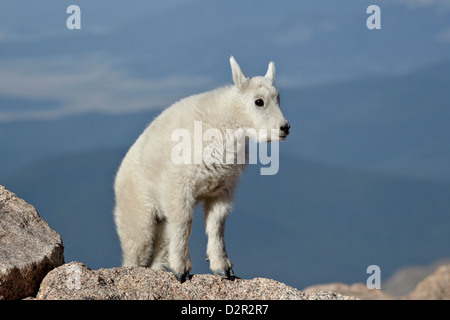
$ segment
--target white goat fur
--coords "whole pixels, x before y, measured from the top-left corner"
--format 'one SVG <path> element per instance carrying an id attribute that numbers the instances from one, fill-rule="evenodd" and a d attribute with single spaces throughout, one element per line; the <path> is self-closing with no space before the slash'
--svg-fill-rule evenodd
<path id="1" fill-rule="evenodd" d="M 144 131 L 128 151 L 119 168 L 114 184 L 116 205 L 114 211 L 115 221 L 123 252 L 123 266 L 145 266 L 161 270 L 171 269 L 175 274 L 188 273 L 192 268 L 188 243 L 191 231 L 194 207 L 201 201 L 204 205 L 205 227 L 208 240 L 206 252 L 212 272 L 231 270 L 232 263 L 226 253 L 224 239 L 225 221 L 232 207 L 233 194 L 238 180 L 244 170 L 245 164 L 175 164 L 171 159 L 171 152 L 176 142 L 171 140 L 172 131 L 181 128 L 189 130 L 193 138 L 194 121 L 201 121 L 203 131 L 212 128 L 218 128 L 226 137 L 226 129 L 249 128 L 258 129 L 277 129 L 281 133 L 271 141 L 284 140 L 280 127 L 287 123 L 279 107 L 279 92 L 273 84 L 275 72 L 274 62 L 270 62 L 266 75 L 247 79 L 232 56 L 230 60 L 234 84 L 182 99 L 163 111 Z M 255 106 L 255 99 L 263 99 L 265 107 Z M 241 144 L 238 148 L 246 147 Z"/>

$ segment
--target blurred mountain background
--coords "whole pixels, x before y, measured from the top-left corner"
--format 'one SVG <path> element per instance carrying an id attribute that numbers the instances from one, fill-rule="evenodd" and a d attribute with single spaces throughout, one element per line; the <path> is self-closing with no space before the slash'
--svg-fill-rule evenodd
<path id="1" fill-rule="evenodd" d="M 94 1 L 49 1 L 37 4 L 25 1 L 3 2 L 0 7 L 0 183 L 36 207 L 41 216 L 63 237 L 66 261 L 81 261 L 93 269 L 120 266 L 120 249 L 112 218 L 114 174 L 127 150 L 142 131 L 161 110 L 182 97 L 232 83 L 228 57 L 233 54 L 248 76 L 264 74 L 270 60 L 275 61 L 282 108 L 292 127 L 291 136 L 280 145 L 280 170 L 275 176 L 259 176 L 259 165 L 250 165 L 239 186 L 234 209 L 227 223 L 226 238 L 227 248 L 238 276 L 273 278 L 299 288 L 325 282 L 365 282 L 367 265 L 380 265 L 383 281 L 400 268 L 415 265 L 427 265 L 450 256 L 450 2 L 436 0 L 378 1 L 381 11 L 381 30 L 368 30 L 366 25 L 368 1 L 231 1 L 215 3 L 209 1 L 131 2 L 98 0 Z M 205 258 L 206 240 L 200 208 L 196 213 L 191 241 L 191 251 L 195 274 L 209 272 Z M 81 30 L 68 30 L 66 7 L 76 3 L 81 9 Z"/>

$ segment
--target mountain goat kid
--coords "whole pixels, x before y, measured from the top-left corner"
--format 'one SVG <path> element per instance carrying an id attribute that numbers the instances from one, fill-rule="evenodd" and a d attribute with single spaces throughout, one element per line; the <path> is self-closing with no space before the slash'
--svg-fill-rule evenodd
<path id="1" fill-rule="evenodd" d="M 246 77 L 232 56 L 230 62 L 234 84 L 182 99 L 163 111 L 144 131 L 130 148 L 119 167 L 114 184 L 116 205 L 114 211 L 115 221 L 123 253 L 123 266 L 145 266 L 158 270 L 171 270 L 180 283 L 190 278 L 191 264 L 188 241 L 190 237 L 193 218 L 193 210 L 197 203 L 203 202 L 205 227 L 208 240 L 206 253 L 213 273 L 225 278 L 234 279 L 232 264 L 226 253 L 224 239 L 225 221 L 231 209 L 234 190 L 240 176 L 244 170 L 246 161 L 236 162 L 244 151 L 249 138 L 253 138 L 260 142 L 284 140 L 289 133 L 289 124 L 280 110 L 278 89 L 273 85 L 275 73 L 274 63 L 270 62 L 265 76 Z M 202 148 L 207 130 L 215 130 L 210 139 L 209 149 Z M 254 135 L 257 130 L 261 132 L 268 130 L 271 134 Z M 183 151 L 182 160 L 173 158 Z M 224 137 L 233 143 L 224 144 Z M 176 143 L 181 136 L 184 144 Z M 205 160 L 209 150 L 210 158 Z M 230 158 L 229 150 L 233 152 Z"/>

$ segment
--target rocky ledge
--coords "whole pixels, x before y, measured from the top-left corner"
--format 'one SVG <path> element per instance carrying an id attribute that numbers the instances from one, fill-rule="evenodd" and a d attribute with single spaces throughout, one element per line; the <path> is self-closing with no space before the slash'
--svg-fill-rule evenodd
<path id="1" fill-rule="evenodd" d="M 365 299 L 394 299 L 380 290 L 370 290 L 363 284 L 348 285 L 339 283 L 313 286 L 301 291 L 274 280 L 263 278 L 226 280 L 216 276 L 201 274 L 193 275 L 191 279 L 180 285 L 171 273 L 138 267 L 132 268 L 117 268 L 93 270 L 79 261 L 64 264 L 63 245 L 60 235 L 51 229 L 46 222 L 41 219 L 35 208 L 0 185 L 0 300 L 24 299 L 49 300 L 85 299 L 103 300 L 107 299 L 134 300 L 263 300 L 344 300 Z M 414 291 L 403 297 L 396 297 L 395 299 L 450 299 L 450 265 L 443 265 L 432 274 L 419 283 Z"/>
<path id="2" fill-rule="evenodd" d="M 306 293 L 279 282 L 265 278 L 243 279 L 236 279 L 232 281 L 208 274 L 194 274 L 191 279 L 182 284 L 178 282 L 170 272 L 162 271 L 157 271 L 142 267 L 101 269 L 93 270 L 79 262 L 72 262 L 52 270 L 43 280 L 36 298 L 38 300 L 68 299 L 73 300 L 85 299 L 112 300 L 228 300 L 336 300 L 351 299 L 353 298 L 330 292 Z"/>
<path id="3" fill-rule="evenodd" d="M 64 264 L 63 245 L 60 235 L 51 229 L 46 222 L 41 219 L 35 208 L 2 186 L 0 186 L 0 300 L 5 299 L 18 299 L 36 294 L 42 280 L 47 273 L 54 268 Z"/>
<path id="4" fill-rule="evenodd" d="M 22 299 L 24 298 L 41 300 L 56 299 L 133 299 L 167 299 L 235 299 L 239 300 L 260 299 L 276 300 L 310 299 L 317 300 L 352 299 L 334 292 L 306 293 L 274 280 L 259 278 L 249 280 L 241 279 L 230 281 L 211 275 L 193 275 L 192 279 L 181 284 L 168 272 L 151 270 L 147 268 L 117 268 L 93 270 L 78 261 L 64 264 L 63 245 L 60 235 L 49 227 L 41 218 L 34 207 L 18 197 L 0 185 L 0 300 Z"/>

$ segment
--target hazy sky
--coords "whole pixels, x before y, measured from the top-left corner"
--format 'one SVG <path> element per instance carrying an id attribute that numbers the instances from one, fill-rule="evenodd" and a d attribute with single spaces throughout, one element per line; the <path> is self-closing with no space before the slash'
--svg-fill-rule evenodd
<path id="1" fill-rule="evenodd" d="M 95 111 L 104 112 L 127 112 L 165 107 L 183 96 L 213 88 L 231 82 L 228 57 L 234 55 L 247 75 L 263 74 L 270 60 L 274 60 L 277 67 L 277 84 L 281 87 L 298 87 L 378 74 L 401 74 L 421 66 L 441 61 L 450 56 L 450 2 L 442 0 L 404 0 L 376 1 L 381 9 L 381 30 L 367 30 L 367 7 L 373 2 L 356 0 L 286 1 L 257 1 L 253 0 L 217 2 L 203 0 L 191 1 L 54 1 L 36 2 L 27 1 L 2 1 L 0 15 L 0 121 L 27 119 L 44 119 Z M 67 6 L 77 4 L 81 10 L 81 30 L 67 30 Z"/>

